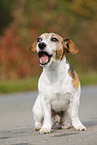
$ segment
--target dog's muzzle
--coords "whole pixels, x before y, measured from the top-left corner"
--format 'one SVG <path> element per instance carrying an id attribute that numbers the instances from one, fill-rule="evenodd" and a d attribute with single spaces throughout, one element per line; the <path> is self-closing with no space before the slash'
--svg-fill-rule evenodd
<path id="1" fill-rule="evenodd" d="M 53 55 L 48 53 L 44 51 L 40 51 L 38 54 L 40 63 L 40 65 L 46 65 L 50 62 L 52 57 L 53 57 Z"/>

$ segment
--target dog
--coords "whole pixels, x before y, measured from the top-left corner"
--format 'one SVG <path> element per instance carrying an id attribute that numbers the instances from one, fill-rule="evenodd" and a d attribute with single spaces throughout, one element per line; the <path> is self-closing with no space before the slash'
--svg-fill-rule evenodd
<path id="1" fill-rule="evenodd" d="M 86 130 L 86 128 L 81 122 L 79 119 L 78 114 L 78 109 L 79 107 L 81 90 L 80 83 L 78 76 L 75 70 L 74 70 L 66 59 L 66 53 L 77 54 L 79 51 L 75 44 L 71 40 L 67 38 L 63 38 L 57 34 L 53 33 L 43 33 L 32 45 L 30 49 L 31 52 L 37 52 L 40 64 L 43 68 L 43 71 L 39 79 L 38 86 L 38 91 L 39 93 L 32 110 L 33 110 L 33 114 L 35 122 L 35 130 L 39 131 L 40 134 L 46 134 L 51 132 L 52 127 L 55 123 L 60 124 L 61 128 L 66 129 L 70 128 L 71 126 L 69 122 L 68 124 L 68 119 L 70 116 L 72 124 L 72 125 L 76 130 L 81 131 Z"/>

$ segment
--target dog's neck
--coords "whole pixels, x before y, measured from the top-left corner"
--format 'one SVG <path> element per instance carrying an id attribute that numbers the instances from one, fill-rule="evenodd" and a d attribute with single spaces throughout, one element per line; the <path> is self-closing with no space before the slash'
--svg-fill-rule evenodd
<path id="1" fill-rule="evenodd" d="M 54 82 L 53 83 L 59 80 L 61 80 L 62 77 L 63 79 L 63 75 L 64 77 L 67 69 L 66 68 L 66 57 L 64 56 L 62 60 L 58 61 L 59 60 L 55 60 L 49 65 L 51 66 L 45 67 L 43 69 L 44 74 L 45 73 L 47 77 L 50 81 L 50 82 Z"/>

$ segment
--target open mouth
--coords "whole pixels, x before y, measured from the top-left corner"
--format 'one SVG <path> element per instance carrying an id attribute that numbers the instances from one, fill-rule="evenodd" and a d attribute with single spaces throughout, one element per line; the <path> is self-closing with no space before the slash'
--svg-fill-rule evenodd
<path id="1" fill-rule="evenodd" d="M 52 55 L 53 57 L 52 53 L 51 55 L 46 52 L 42 51 L 41 50 L 38 54 L 40 62 L 41 65 L 45 65 L 49 63 L 51 60 Z"/>

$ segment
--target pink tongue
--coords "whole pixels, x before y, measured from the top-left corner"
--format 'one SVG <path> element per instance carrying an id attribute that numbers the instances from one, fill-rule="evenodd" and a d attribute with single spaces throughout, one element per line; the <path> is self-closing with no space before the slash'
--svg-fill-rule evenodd
<path id="1" fill-rule="evenodd" d="M 43 63 L 49 62 L 48 61 L 48 56 L 47 55 L 43 55 L 40 59 L 42 62 Z"/>

